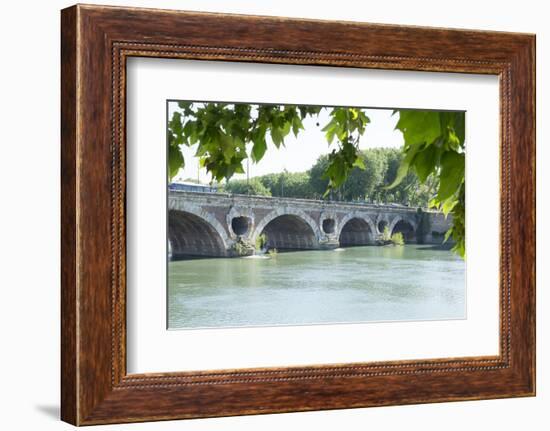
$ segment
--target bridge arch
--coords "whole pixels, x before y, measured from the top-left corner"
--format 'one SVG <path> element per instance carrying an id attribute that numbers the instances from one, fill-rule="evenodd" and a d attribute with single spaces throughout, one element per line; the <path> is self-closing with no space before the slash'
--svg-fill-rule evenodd
<path id="1" fill-rule="evenodd" d="M 338 238 L 341 246 L 368 245 L 374 243 L 374 239 L 377 232 L 376 226 L 368 215 L 358 212 L 352 212 L 343 217 L 339 224 Z"/>
<path id="2" fill-rule="evenodd" d="M 391 235 L 392 235 L 398 232 L 402 233 L 405 242 L 415 242 L 416 238 L 416 222 L 406 217 L 396 216 L 392 221 L 389 226 L 389 230 Z"/>
<path id="3" fill-rule="evenodd" d="M 303 211 L 298 209 L 280 208 L 267 214 L 257 225 L 252 236 L 254 242 L 263 232 L 267 237 L 267 246 L 270 248 L 285 249 L 315 249 L 319 248 L 319 228 L 313 219 Z"/>
<path id="4" fill-rule="evenodd" d="M 168 219 L 168 238 L 170 245 L 172 258 L 176 259 L 188 256 L 209 256 L 214 257 L 227 256 L 230 242 L 227 232 L 215 217 L 198 206 L 180 201 L 175 201 L 169 200 Z"/>

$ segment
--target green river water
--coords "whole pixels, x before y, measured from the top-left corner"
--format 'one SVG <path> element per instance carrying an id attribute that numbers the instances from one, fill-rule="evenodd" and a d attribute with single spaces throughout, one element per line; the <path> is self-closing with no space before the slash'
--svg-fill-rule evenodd
<path id="1" fill-rule="evenodd" d="M 465 319 L 465 263 L 450 251 L 435 249 L 429 246 L 406 245 L 380 247 L 370 246 L 320 251 L 301 251 L 280 253 L 273 258 L 212 258 L 168 262 L 168 327 L 172 329 L 348 323 L 383 321 Z"/>

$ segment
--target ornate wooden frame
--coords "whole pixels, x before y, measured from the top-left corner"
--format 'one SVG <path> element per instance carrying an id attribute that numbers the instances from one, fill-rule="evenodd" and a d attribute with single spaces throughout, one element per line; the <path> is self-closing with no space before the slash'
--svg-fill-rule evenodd
<path id="1" fill-rule="evenodd" d="M 61 42 L 62 54 L 62 114 L 62 234 L 61 419 L 76 425 L 359 407 L 535 395 L 535 35 L 232 15 L 79 5 L 62 10 Z M 415 361 L 343 364 L 319 366 L 127 375 L 125 362 L 125 67 L 128 56 L 138 56 L 407 70 L 492 74 L 500 76 L 501 168 L 500 355 L 493 357 L 468 357 Z"/>

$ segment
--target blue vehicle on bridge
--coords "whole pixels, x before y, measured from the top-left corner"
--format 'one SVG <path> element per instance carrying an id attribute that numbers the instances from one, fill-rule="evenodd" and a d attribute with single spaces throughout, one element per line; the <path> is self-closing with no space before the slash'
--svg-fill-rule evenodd
<path id="1" fill-rule="evenodd" d="M 169 183 L 168 188 L 171 191 L 200 192 L 199 193 L 218 193 L 218 186 L 207 184 L 203 184 L 188 182 L 182 182 L 180 183 Z"/>

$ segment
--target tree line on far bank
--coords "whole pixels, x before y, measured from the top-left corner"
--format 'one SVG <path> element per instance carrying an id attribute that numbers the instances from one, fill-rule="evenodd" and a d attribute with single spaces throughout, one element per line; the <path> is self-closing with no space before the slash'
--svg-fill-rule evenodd
<path id="1" fill-rule="evenodd" d="M 416 174 L 409 172 L 398 185 L 392 188 L 387 187 L 394 182 L 403 157 L 401 149 L 383 148 L 374 148 L 360 151 L 360 156 L 366 169 L 353 168 L 346 180 L 338 189 L 332 190 L 330 194 L 326 195 L 329 180 L 325 175 L 329 162 L 328 155 L 320 156 L 316 162 L 308 171 L 292 173 L 286 171 L 254 177 L 249 180 L 231 180 L 222 186 L 222 191 L 230 193 L 266 196 L 332 200 L 354 202 L 385 203 L 394 203 L 412 206 L 427 207 L 438 187 L 437 180 L 433 177 L 429 178 L 425 183 L 421 184 Z"/>

